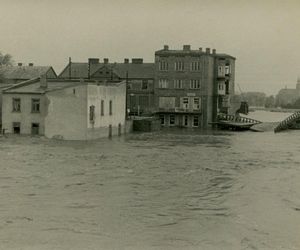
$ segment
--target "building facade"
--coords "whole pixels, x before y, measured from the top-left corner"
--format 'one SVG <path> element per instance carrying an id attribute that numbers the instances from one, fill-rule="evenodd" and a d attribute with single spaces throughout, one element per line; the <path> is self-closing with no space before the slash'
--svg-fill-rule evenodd
<path id="1" fill-rule="evenodd" d="M 182 50 L 170 50 L 166 44 L 163 49 L 155 52 L 155 77 L 154 92 L 157 115 L 160 117 L 162 126 L 197 127 L 195 128 L 208 127 L 209 123 L 214 122 L 218 113 L 232 113 L 233 111 L 230 106 L 230 96 L 234 94 L 234 86 L 235 58 L 226 54 L 217 54 L 215 50 L 211 52 L 208 47 L 205 52 L 201 49 L 192 51 L 190 45 L 184 45 Z"/>
<path id="2" fill-rule="evenodd" d="M 298 76 L 296 87 L 295 89 L 285 88 L 281 89 L 276 96 L 276 106 L 283 107 L 287 106 L 288 105 L 292 105 L 299 97 L 300 99 L 300 79 Z"/>
<path id="3" fill-rule="evenodd" d="M 127 107 L 128 113 L 139 115 L 150 114 L 154 113 L 154 63 L 144 63 L 142 58 L 132 58 L 131 62 L 125 58 L 123 63 L 110 63 L 108 58 L 104 58 L 103 62 L 100 62 L 98 58 L 89 58 L 88 62 L 82 63 L 69 61 L 68 65 L 65 68 L 59 75 L 58 77 L 62 79 L 81 79 L 97 80 L 101 81 L 105 80 L 110 81 L 126 81 L 127 85 Z"/>
<path id="4" fill-rule="evenodd" d="M 7 133 L 20 134 L 43 135 L 49 138 L 58 138 L 70 140 L 84 140 L 93 139 L 110 136 L 123 133 L 125 126 L 125 112 L 126 108 L 125 104 L 126 82 L 105 82 L 65 80 L 48 80 L 44 77 L 21 83 L 3 91 L 3 104 L 2 108 L 3 122 L 2 127 Z"/>

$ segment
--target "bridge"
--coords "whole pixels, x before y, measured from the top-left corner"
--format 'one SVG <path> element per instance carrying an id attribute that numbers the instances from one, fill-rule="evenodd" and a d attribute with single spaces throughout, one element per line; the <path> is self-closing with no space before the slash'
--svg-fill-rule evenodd
<path id="1" fill-rule="evenodd" d="M 222 128 L 234 130 L 245 130 L 249 129 L 254 125 L 261 123 L 260 121 L 246 117 L 232 115 L 224 114 L 218 114 L 217 118 L 217 122 L 211 123 L 214 124 L 215 124 Z"/>
<path id="2" fill-rule="evenodd" d="M 297 111 L 282 121 L 275 127 L 274 131 L 275 133 L 280 132 L 284 130 L 291 129 L 300 129 L 300 111 Z"/>

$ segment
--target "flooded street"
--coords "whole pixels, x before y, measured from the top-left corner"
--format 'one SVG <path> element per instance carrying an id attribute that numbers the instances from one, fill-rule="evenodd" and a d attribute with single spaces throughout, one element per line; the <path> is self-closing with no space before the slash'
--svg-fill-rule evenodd
<path id="1" fill-rule="evenodd" d="M 262 133 L 250 132 L 211 131 L 205 132 L 170 129 L 155 133 L 133 134 L 124 137 L 85 142 L 52 141 L 41 138 L 17 137 L 0 138 L 0 249 L 52 249 L 59 250 L 106 249 L 229 249 L 300 249 L 300 131 L 291 131 L 275 134 L 271 131 Z M 269 122 L 289 114 L 269 114 Z M 257 112 L 255 118 L 260 117 Z"/>

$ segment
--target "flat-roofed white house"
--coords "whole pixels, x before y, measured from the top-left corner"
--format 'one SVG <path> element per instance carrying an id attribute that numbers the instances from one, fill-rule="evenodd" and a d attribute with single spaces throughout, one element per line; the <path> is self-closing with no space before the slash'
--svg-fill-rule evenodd
<path id="1" fill-rule="evenodd" d="M 22 134 L 43 135 L 49 138 L 59 138 L 69 140 L 87 140 L 110 136 L 123 133 L 125 126 L 126 98 L 126 82 L 103 82 L 76 80 L 66 80 L 60 79 L 50 80 L 45 77 L 42 77 L 20 83 L 3 91 L 2 122 L 2 128 L 7 133 Z"/>

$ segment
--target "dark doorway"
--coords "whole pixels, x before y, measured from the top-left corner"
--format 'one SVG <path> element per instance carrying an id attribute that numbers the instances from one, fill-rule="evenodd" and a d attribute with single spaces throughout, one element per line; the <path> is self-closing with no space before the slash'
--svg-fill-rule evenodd
<path id="1" fill-rule="evenodd" d="M 32 123 L 31 134 L 34 135 L 39 135 L 39 124 L 37 123 Z"/>
<path id="2" fill-rule="evenodd" d="M 20 134 L 20 122 L 14 122 L 13 125 L 13 133 L 16 134 Z"/>

